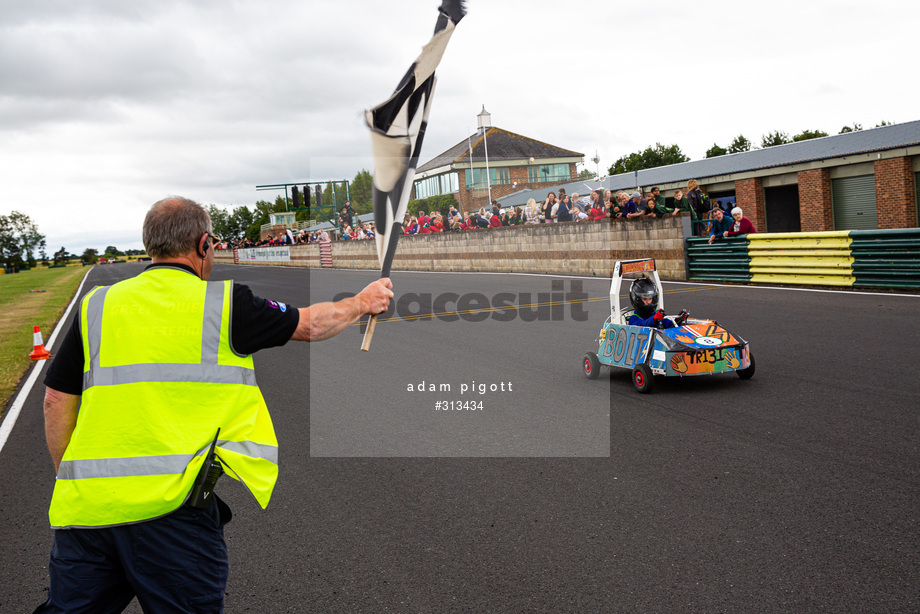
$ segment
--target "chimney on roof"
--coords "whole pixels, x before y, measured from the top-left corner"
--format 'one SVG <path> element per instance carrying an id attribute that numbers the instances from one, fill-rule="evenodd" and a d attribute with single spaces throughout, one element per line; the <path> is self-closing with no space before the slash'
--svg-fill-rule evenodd
<path id="1" fill-rule="evenodd" d="M 477 115 L 478 121 L 478 126 L 481 133 L 485 133 L 486 130 L 491 127 L 491 114 L 487 112 L 483 104 L 481 113 Z"/>

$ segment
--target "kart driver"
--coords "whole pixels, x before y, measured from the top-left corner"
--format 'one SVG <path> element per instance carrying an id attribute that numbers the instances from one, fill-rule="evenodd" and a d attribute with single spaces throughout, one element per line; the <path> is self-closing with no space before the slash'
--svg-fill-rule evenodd
<path id="1" fill-rule="evenodd" d="M 658 308 L 658 292 L 656 284 L 647 278 L 639 278 L 632 282 L 629 293 L 634 312 L 628 319 L 628 325 L 649 327 L 659 329 L 665 329 L 683 325 L 690 313 L 684 310 L 675 318 L 666 317 L 664 311 Z"/>

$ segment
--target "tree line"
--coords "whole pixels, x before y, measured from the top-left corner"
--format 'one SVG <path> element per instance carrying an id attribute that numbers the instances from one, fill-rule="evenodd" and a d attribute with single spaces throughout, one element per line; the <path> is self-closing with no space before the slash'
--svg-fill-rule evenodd
<path id="1" fill-rule="evenodd" d="M 677 144 L 665 146 L 659 142 L 640 151 L 621 156 L 608 170 L 610 175 L 620 174 L 690 161 Z M 827 132 L 820 130 L 805 130 L 791 137 L 785 131 L 775 130 L 762 136 L 760 147 L 764 148 L 828 136 Z M 726 148 L 715 143 L 706 151 L 705 158 L 711 158 L 734 153 L 749 151 L 756 147 L 743 134 L 739 134 Z M 864 128 L 858 122 L 841 128 L 838 134 L 860 131 Z M 891 125 L 889 121 L 882 121 L 874 127 Z"/>
<path id="2" fill-rule="evenodd" d="M 52 254 L 48 253 L 45 235 L 39 232 L 37 225 L 28 215 L 18 211 L 13 211 L 8 215 L 0 215 L 0 267 L 22 269 L 36 267 L 39 263 L 46 266 L 55 265 L 65 265 L 76 259 L 94 264 L 103 256 L 107 258 L 129 256 L 140 256 L 145 254 L 145 250 L 131 249 L 122 251 L 113 246 L 107 246 L 101 253 L 93 248 L 87 248 L 81 256 L 71 252 L 63 246 Z"/>
<path id="3" fill-rule="evenodd" d="M 0 263 L 5 267 L 14 267 L 19 268 L 32 267 L 36 265 L 36 252 L 42 261 L 46 260 L 46 245 L 45 236 L 40 233 L 36 224 L 28 215 L 18 211 L 13 211 L 8 215 L 0 215 Z"/>

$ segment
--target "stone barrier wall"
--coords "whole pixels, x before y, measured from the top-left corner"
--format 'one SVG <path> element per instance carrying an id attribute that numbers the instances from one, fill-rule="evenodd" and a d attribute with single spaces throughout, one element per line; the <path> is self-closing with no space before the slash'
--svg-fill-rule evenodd
<path id="1" fill-rule="evenodd" d="M 516 272 L 609 277 L 615 260 L 655 257 L 662 280 L 683 281 L 687 279 L 684 251 L 684 239 L 690 219 L 678 217 L 613 222 L 609 220 L 516 226 L 473 231 L 404 236 L 400 238 L 392 270 Z M 332 244 L 334 268 L 378 269 L 379 265 L 374 240 L 337 241 Z M 319 245 L 311 244 L 290 247 L 290 262 L 252 263 L 241 260 L 240 265 L 251 264 L 320 267 Z M 218 252 L 217 262 L 233 264 L 232 250 Z"/>

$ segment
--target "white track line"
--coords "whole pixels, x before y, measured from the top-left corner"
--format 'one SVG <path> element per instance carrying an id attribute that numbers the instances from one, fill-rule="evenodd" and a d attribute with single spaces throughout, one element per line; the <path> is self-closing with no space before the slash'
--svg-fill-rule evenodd
<path id="1" fill-rule="evenodd" d="M 17 420 L 23 406 L 45 364 L 49 360 L 40 360 L 34 365 L 26 382 L 13 402 L 0 427 L 0 450 L 1 452 Z M 59 333 L 67 319 L 71 310 L 76 303 L 87 277 L 94 267 L 91 267 L 84 276 L 74 296 L 45 345 L 46 349 L 50 350 Z"/>

